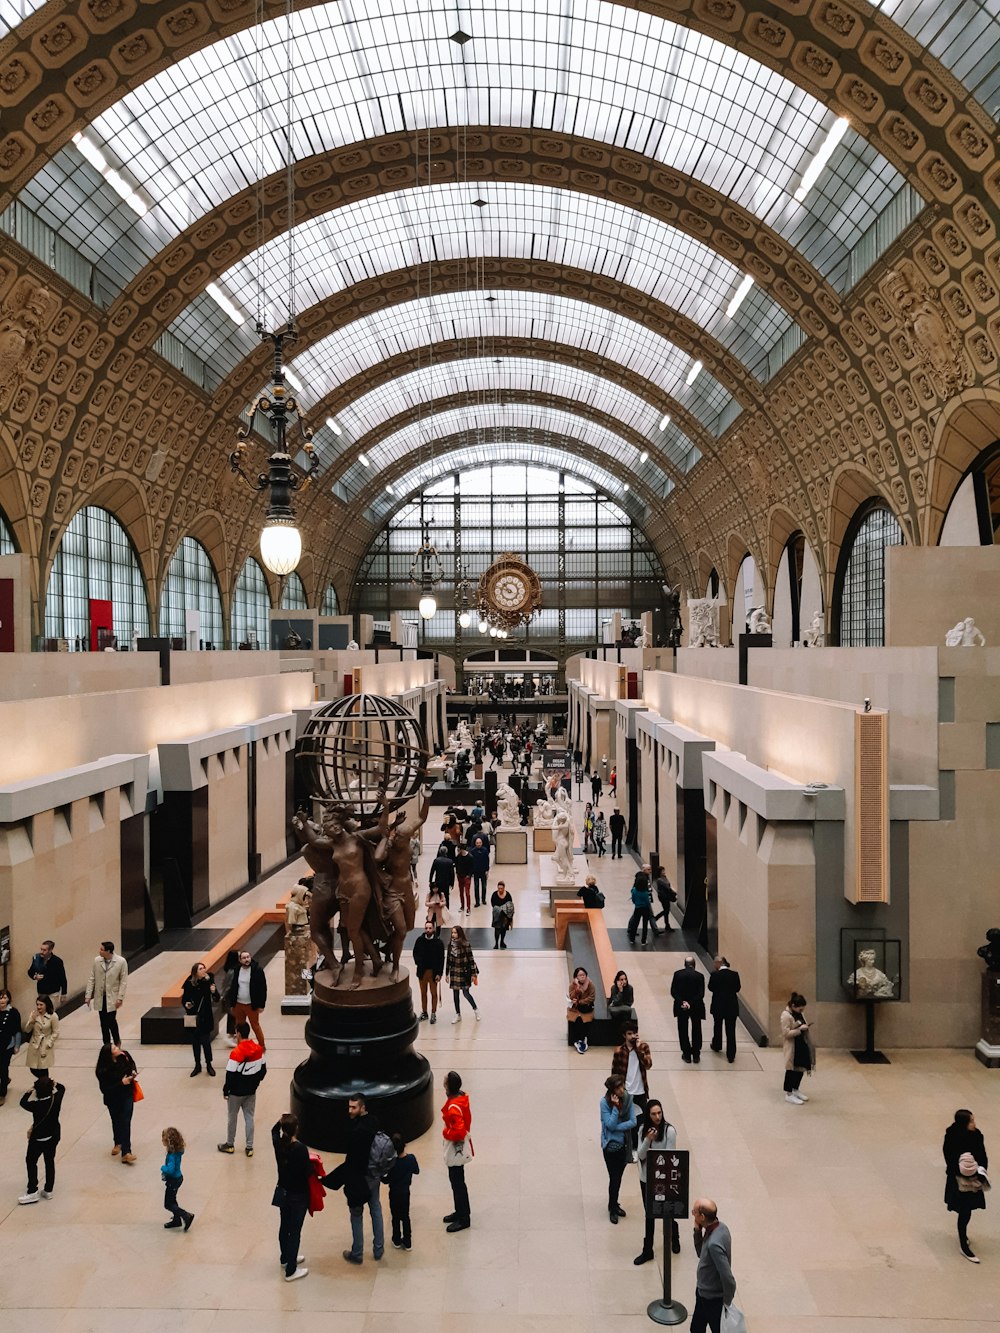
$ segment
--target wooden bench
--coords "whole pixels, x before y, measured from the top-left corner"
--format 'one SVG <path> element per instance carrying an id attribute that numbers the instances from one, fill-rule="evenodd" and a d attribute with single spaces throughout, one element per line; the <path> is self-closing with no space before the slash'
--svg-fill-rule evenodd
<path id="1" fill-rule="evenodd" d="M 220 976 L 230 951 L 247 950 L 261 966 L 265 967 L 283 947 L 285 908 L 290 894 L 286 894 L 273 908 L 251 912 L 223 936 L 219 942 L 200 956 L 208 971 Z M 190 1044 L 192 1032 L 183 1025 L 182 990 L 190 972 L 189 968 L 162 994 L 160 1004 L 146 1011 L 141 1018 L 141 1041 L 143 1045 L 164 1044 Z M 213 1037 L 217 1029 L 213 1025 Z"/>
<path id="2" fill-rule="evenodd" d="M 556 901 L 553 905 L 556 947 L 566 949 L 569 977 L 580 966 L 585 967 L 595 986 L 596 995 L 593 1021 L 587 1025 L 587 1041 L 593 1045 L 615 1046 L 620 1043 L 620 1023 L 609 1014 L 607 1002 L 618 966 L 601 909 L 586 909 L 576 900 L 569 902 Z M 567 1045 L 572 1044 L 574 1039 L 571 1026 L 567 1020 Z"/>

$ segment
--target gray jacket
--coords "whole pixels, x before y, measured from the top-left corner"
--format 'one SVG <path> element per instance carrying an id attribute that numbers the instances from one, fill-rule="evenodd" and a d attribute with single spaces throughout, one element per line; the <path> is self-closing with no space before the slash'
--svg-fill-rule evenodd
<path id="1" fill-rule="evenodd" d="M 696 1292 L 706 1297 L 717 1299 L 721 1296 L 725 1305 L 731 1304 L 735 1296 L 736 1284 L 731 1267 L 732 1245 L 730 1231 L 722 1222 L 706 1237 L 696 1230 L 694 1243 L 699 1259 L 696 1277 Z"/>

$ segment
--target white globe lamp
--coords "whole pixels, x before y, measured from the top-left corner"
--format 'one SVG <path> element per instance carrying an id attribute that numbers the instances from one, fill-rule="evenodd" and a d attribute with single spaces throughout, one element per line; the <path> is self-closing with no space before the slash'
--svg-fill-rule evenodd
<path id="1" fill-rule="evenodd" d="M 278 576 L 284 576 L 294 571 L 299 563 L 302 552 L 302 542 L 301 535 L 292 519 L 269 517 L 261 533 L 260 544 L 261 556 L 264 564 L 269 571 Z"/>
<path id="2" fill-rule="evenodd" d="M 418 610 L 420 615 L 423 619 L 428 620 L 436 614 L 437 608 L 436 598 L 428 594 L 424 594 L 419 600 L 418 605 Z"/>
<path id="3" fill-rule="evenodd" d="M 458 617 L 460 628 L 467 629 L 471 626 L 472 618 L 468 611 L 463 611 Z"/>

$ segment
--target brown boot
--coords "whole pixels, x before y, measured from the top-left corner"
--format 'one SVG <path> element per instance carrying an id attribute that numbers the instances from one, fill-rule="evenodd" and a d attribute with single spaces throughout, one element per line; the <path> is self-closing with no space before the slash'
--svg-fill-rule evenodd
<path id="1" fill-rule="evenodd" d="M 137 1159 L 135 1155 L 130 1152 L 122 1155 L 122 1162 L 130 1165 L 135 1163 Z"/>

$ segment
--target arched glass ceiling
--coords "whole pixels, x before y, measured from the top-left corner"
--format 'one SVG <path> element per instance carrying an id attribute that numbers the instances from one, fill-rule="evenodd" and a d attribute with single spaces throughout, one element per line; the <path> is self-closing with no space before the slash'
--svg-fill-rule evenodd
<path id="1" fill-rule="evenodd" d="M 802 174 L 835 119 L 831 111 L 805 91 L 735 49 L 668 21 L 603 0 L 483 0 L 467 13 L 433 0 L 342 0 L 293 14 L 296 75 L 294 154 L 297 159 L 387 133 L 462 124 L 531 127 L 590 138 L 639 152 L 694 176 L 766 221 L 837 286 L 846 279 L 848 252 L 905 184 L 894 168 L 854 132 L 848 130 L 804 204 L 792 199 Z M 264 25 L 266 49 L 281 56 L 265 62 L 262 90 L 254 82 L 256 29 L 237 33 L 195 53 L 134 89 L 94 120 L 92 137 L 146 199 L 151 211 L 135 220 L 74 147 L 67 147 L 21 194 L 25 202 L 119 283 L 205 212 L 282 166 L 285 82 L 282 73 L 286 21 L 283 16 Z M 449 39 L 461 19 L 471 39 L 461 45 Z M 266 128 L 263 139 L 256 133 L 259 103 Z"/>
<path id="2" fill-rule="evenodd" d="M 693 359 L 662 337 L 630 319 L 571 298 L 524 291 L 500 290 L 446 293 L 390 307 L 354 321 L 299 353 L 291 362 L 295 376 L 303 386 L 302 399 L 307 405 L 318 403 L 338 385 L 400 353 L 452 339 L 467 339 L 471 356 L 492 356 L 492 339 L 500 337 L 548 340 L 593 352 L 643 376 L 690 411 L 711 433 L 718 434 L 719 417 L 732 401 L 729 392 L 703 369 L 689 387 L 686 383 Z"/>
<path id="3" fill-rule="evenodd" d="M 427 414 L 401 428 L 365 452 L 369 467 L 355 461 L 338 478 L 352 498 L 382 473 L 389 471 L 410 453 L 416 457 L 429 452 L 436 440 L 464 433 L 473 441 L 481 434 L 491 433 L 495 436 L 518 430 L 543 432 L 578 441 L 596 456 L 606 459 L 623 482 L 641 484 L 661 498 L 668 493 L 672 483 L 660 467 L 650 460 L 640 465 L 640 450 L 621 435 L 573 412 L 531 403 L 479 403 Z"/>
<path id="4" fill-rule="evenodd" d="M 365 511 L 364 516 L 372 524 L 381 524 L 387 515 L 399 507 L 402 500 L 441 478 L 441 474 L 458 470 L 464 473 L 478 466 L 506 462 L 523 462 L 573 474 L 593 484 L 596 489 L 605 493 L 636 522 L 644 523 L 648 510 L 633 489 L 625 490 L 622 481 L 593 461 L 570 454 L 557 448 L 514 439 L 477 442 L 473 435 L 461 448 L 418 463 L 393 483 L 391 494 L 383 487 Z"/>
<path id="5" fill-rule="evenodd" d="M 670 421 L 665 430 L 658 429 L 663 415 L 658 408 L 618 384 L 577 367 L 525 357 L 477 358 L 426 366 L 395 379 L 358 398 L 337 415 L 337 422 L 346 436 L 355 441 L 405 411 L 418 409 L 421 404 L 462 393 L 481 394 L 485 400 L 495 398 L 511 390 L 530 391 L 566 398 L 614 417 L 624 426 L 645 436 L 654 448 L 659 449 L 683 471 L 694 449 L 692 441 Z"/>
<path id="6" fill-rule="evenodd" d="M 358 201 L 294 228 L 297 307 L 303 311 L 337 292 L 378 275 L 416 265 L 475 256 L 528 259 L 566 265 L 608 277 L 639 290 L 682 313 L 711 334 L 762 381 L 768 379 L 768 353 L 793 321 L 761 288 L 754 287 L 731 319 L 725 310 L 745 275 L 734 264 L 696 239 L 636 210 L 595 196 L 533 184 L 470 182 L 409 189 Z M 261 276 L 269 298 L 262 308 L 265 328 L 280 328 L 286 317 L 288 238 L 282 234 L 223 274 L 218 283 L 248 314 L 255 313 Z M 172 324 L 172 332 L 206 360 L 232 367 L 258 344 L 249 325 L 240 331 L 227 319 L 219 329 L 206 326 L 204 310 L 191 306 Z"/>
<path id="7" fill-rule="evenodd" d="M 872 0 L 873 6 L 901 27 L 934 56 L 977 97 L 996 119 L 1000 113 L 997 101 L 1000 96 L 1000 13 L 994 0 Z M 0 36 L 17 28 L 19 24 L 42 7 L 46 0 L 0 0 Z"/>

